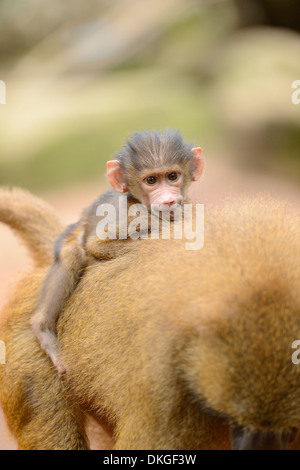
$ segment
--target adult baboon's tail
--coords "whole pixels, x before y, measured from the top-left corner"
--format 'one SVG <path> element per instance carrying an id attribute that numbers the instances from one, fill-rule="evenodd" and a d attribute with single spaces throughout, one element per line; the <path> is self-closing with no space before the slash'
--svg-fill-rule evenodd
<path id="1" fill-rule="evenodd" d="M 62 232 L 63 228 L 62 224 L 52 208 L 45 202 L 27 191 L 16 188 L 11 189 L 5 188 L 0 188 L 0 221 L 10 226 L 23 241 L 29 250 L 30 254 L 34 260 L 36 266 L 41 266 L 53 263 L 53 245 L 58 235 Z"/>

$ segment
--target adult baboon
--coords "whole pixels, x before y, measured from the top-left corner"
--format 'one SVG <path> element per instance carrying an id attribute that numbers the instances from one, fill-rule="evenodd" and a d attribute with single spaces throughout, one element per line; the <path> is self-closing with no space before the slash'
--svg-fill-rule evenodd
<path id="1" fill-rule="evenodd" d="M 295 448 L 300 446 L 298 431 L 300 424 L 300 368 L 291 361 L 293 341 L 300 338 L 300 285 L 299 214 L 294 209 L 266 198 L 225 204 L 220 208 L 206 212 L 205 227 L 205 247 L 199 251 L 185 251 L 185 242 L 170 240 L 117 241 L 111 243 L 110 249 L 115 251 L 115 259 L 91 265 L 68 301 L 57 325 L 63 356 L 68 372 L 62 381 L 58 378 L 54 367 L 31 332 L 30 322 L 47 268 L 37 267 L 17 285 L 5 309 L 0 338 L 6 342 L 8 364 L 0 366 L 0 390 L 1 402 L 9 427 L 17 438 L 20 449 L 85 449 L 89 447 L 84 428 L 84 414 L 88 412 L 99 418 L 105 418 L 113 430 L 114 449 L 220 449 L 232 447 L 237 449 L 286 448 L 293 436 Z M 25 239 L 31 232 L 30 225 L 35 218 L 35 202 L 28 204 L 27 230 L 19 221 L 18 202 L 26 199 L 26 194 L 3 191 L 0 196 L 0 219 L 12 225 Z M 55 226 L 47 223 L 47 218 L 55 220 L 45 205 L 37 238 L 42 237 L 43 229 L 48 235 L 48 242 L 28 243 L 33 257 L 52 263 L 51 233 L 56 231 Z M 6 198 L 5 210 L 1 203 Z"/>

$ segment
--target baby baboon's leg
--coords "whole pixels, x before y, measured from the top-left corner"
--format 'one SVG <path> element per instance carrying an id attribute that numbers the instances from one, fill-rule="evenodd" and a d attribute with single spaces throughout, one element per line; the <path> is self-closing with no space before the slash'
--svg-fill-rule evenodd
<path id="1" fill-rule="evenodd" d="M 56 323 L 65 303 L 75 288 L 82 271 L 86 266 L 87 261 L 84 250 L 75 242 L 63 246 L 60 253 L 59 259 L 51 268 L 45 280 L 42 290 L 38 307 L 31 321 L 33 329 L 43 349 L 49 356 L 61 375 L 66 371 L 59 357 L 59 343 L 57 338 Z"/>

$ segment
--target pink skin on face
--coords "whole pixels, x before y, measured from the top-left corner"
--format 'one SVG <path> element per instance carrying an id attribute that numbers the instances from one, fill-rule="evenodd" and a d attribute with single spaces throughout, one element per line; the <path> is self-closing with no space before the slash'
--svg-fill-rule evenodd
<path id="1" fill-rule="evenodd" d="M 183 182 L 183 175 L 177 172 L 167 174 L 155 174 L 145 178 L 141 181 L 142 197 L 142 203 L 145 204 L 149 209 L 152 204 L 166 205 L 168 207 L 174 204 L 182 204 L 183 200 L 182 190 Z M 170 176 L 174 178 L 176 174 L 176 179 L 170 181 Z"/>
<path id="2" fill-rule="evenodd" d="M 178 168 L 174 168 L 174 170 L 169 169 L 168 171 L 158 171 L 144 175 L 143 176 L 140 182 L 141 192 L 142 193 L 140 202 L 146 205 L 149 210 L 152 204 L 164 206 L 168 208 L 174 204 L 182 204 L 184 197 L 182 193 L 183 187 L 183 175 Z M 107 161 L 107 174 L 108 180 L 111 185 L 117 192 L 122 193 L 127 192 L 128 190 L 121 166 L 118 160 Z M 200 147 L 192 148 L 191 169 L 191 181 L 197 181 L 202 174 L 204 163 Z"/>

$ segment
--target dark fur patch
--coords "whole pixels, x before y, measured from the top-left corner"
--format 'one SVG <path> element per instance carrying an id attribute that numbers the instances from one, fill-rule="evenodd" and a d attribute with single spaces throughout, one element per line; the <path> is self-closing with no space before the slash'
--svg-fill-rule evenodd
<path id="1" fill-rule="evenodd" d="M 59 262 L 60 253 L 62 247 L 65 243 L 67 236 L 73 233 L 77 227 L 79 225 L 80 221 L 77 222 L 69 225 L 58 237 L 55 243 L 54 248 L 54 258 L 56 263 Z"/>
<path id="2" fill-rule="evenodd" d="M 169 130 L 160 132 L 154 131 L 135 132 L 126 143 L 116 157 L 121 163 L 127 175 L 132 170 L 141 171 L 148 169 L 167 166 L 171 166 L 175 164 L 181 165 L 188 161 L 192 156 L 192 149 L 193 145 L 185 143 L 179 131 L 175 131 Z"/>

